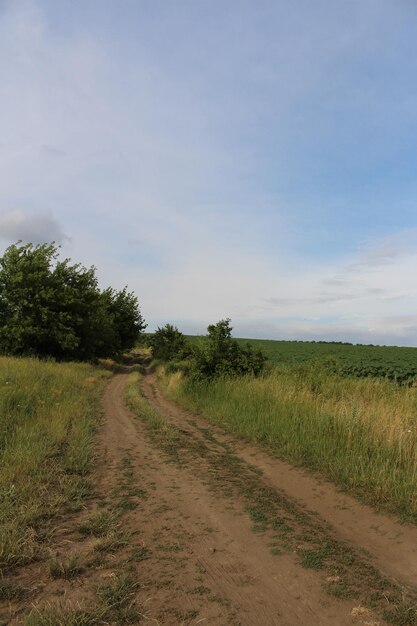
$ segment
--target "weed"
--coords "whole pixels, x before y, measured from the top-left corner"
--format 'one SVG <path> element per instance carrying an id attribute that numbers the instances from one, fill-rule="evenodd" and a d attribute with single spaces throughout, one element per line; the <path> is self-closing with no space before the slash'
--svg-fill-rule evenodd
<path id="1" fill-rule="evenodd" d="M 336 582 L 332 583 L 325 583 L 323 586 L 324 590 L 330 595 L 332 595 L 337 598 L 343 599 L 356 598 L 358 597 L 358 592 L 342 582 Z"/>
<path id="2" fill-rule="evenodd" d="M 79 559 L 77 556 L 73 556 L 68 559 L 69 560 L 63 561 L 56 559 L 52 560 L 49 565 L 49 571 L 52 578 L 59 578 L 70 579 L 74 578 L 78 576 L 82 573 L 84 569 L 79 563 Z"/>
<path id="3" fill-rule="evenodd" d="M 389 609 L 384 612 L 384 619 L 388 622 L 394 624 L 397 626 L 417 626 L 417 609 L 416 605 L 411 605 L 405 602 L 404 602 L 390 609 Z"/>
<path id="4" fill-rule="evenodd" d="M 131 559 L 137 562 L 139 562 L 147 559 L 150 558 L 150 549 L 145 546 L 141 546 L 134 549 L 131 554 Z"/>
<path id="5" fill-rule="evenodd" d="M 116 503 L 115 508 L 116 509 L 126 512 L 129 511 L 136 509 L 138 507 L 138 503 L 132 500 L 128 497 L 124 497 Z"/>
<path id="6" fill-rule="evenodd" d="M 285 522 L 287 521 L 282 518 L 278 517 L 274 519 L 273 520 L 271 526 L 273 530 L 279 530 L 282 532 L 289 532 L 293 529 Z"/>
<path id="7" fill-rule="evenodd" d="M 301 565 L 306 568 L 316 569 L 320 569 L 324 568 L 323 557 L 319 550 L 311 550 L 308 549 L 304 550 L 300 550 L 301 560 Z"/>
<path id="8" fill-rule="evenodd" d="M 100 553 L 109 553 L 113 554 L 128 545 L 132 534 L 130 531 L 124 530 L 117 528 L 112 532 L 102 538 L 100 542 L 95 546 L 95 550 Z"/>
<path id="9" fill-rule="evenodd" d="M 260 524 L 253 524 L 252 529 L 253 532 L 255 533 L 259 533 L 259 534 L 263 533 L 268 529 L 268 525 L 266 523 L 262 523 Z"/>
<path id="10" fill-rule="evenodd" d="M 95 612 L 86 611 L 80 608 L 65 607 L 47 606 L 46 608 L 33 610 L 24 620 L 24 626 L 92 626 L 101 623 L 100 615 Z"/>
<path id="11" fill-rule="evenodd" d="M 257 522 L 264 523 L 267 521 L 267 517 L 265 513 L 261 508 L 257 507 L 248 507 L 246 510 L 248 511 L 252 520 L 252 521 Z"/>
<path id="12" fill-rule="evenodd" d="M 0 579 L 0 601 L 10 601 L 15 600 L 21 598 L 25 595 L 25 591 L 21 587 L 14 583 L 6 580 Z"/>
<path id="13" fill-rule="evenodd" d="M 78 526 L 78 530 L 82 535 L 89 536 L 93 536 L 98 538 L 107 535 L 112 531 L 113 531 L 117 523 L 115 516 L 105 511 L 99 511 L 88 519 L 87 521 Z"/>
<path id="14" fill-rule="evenodd" d="M 184 549 L 182 545 L 177 542 L 166 542 L 166 543 L 156 546 L 156 549 L 160 551 L 167 552 L 179 552 L 183 550 Z"/>
<path id="15" fill-rule="evenodd" d="M 135 595 L 138 589 L 139 585 L 134 579 L 129 576 L 123 575 L 121 576 L 115 576 L 114 580 L 109 584 L 98 587 L 96 591 L 97 595 L 102 603 L 103 611 L 106 617 L 109 618 L 119 624 L 128 624 L 137 623 L 141 613 L 135 605 Z"/>

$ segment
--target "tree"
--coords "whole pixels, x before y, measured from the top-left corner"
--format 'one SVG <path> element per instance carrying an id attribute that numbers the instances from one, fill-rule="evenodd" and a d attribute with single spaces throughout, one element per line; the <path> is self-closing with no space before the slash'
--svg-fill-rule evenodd
<path id="1" fill-rule="evenodd" d="M 27 244 L 23 245 L 19 243 L 9 247 L 0 259 L 0 351 L 9 354 L 22 354 L 54 357 L 60 359 L 90 360 L 105 356 L 113 356 L 133 346 L 137 336 L 145 327 L 135 296 L 125 289 L 120 292 L 112 290 L 100 291 L 94 266 L 88 269 L 79 264 L 71 265 L 69 258 L 58 262 L 58 249 L 54 243 L 38 245 Z"/>
<path id="2" fill-rule="evenodd" d="M 51 273 L 51 266 L 56 258 L 56 250 L 54 246 L 46 244 L 34 248 L 30 244 L 23 246 L 9 246 L 1 260 L 0 283 L 0 344 L 4 352 L 15 354 L 26 353 L 39 353 L 46 342 L 53 342 L 63 332 L 62 321 L 58 318 L 55 324 L 51 323 L 54 312 L 51 304 L 55 298 L 54 289 Z M 76 338 L 64 333 L 68 347 L 76 344 Z"/>
<path id="3" fill-rule="evenodd" d="M 166 324 L 163 328 L 158 327 L 150 340 L 150 344 L 154 358 L 169 361 L 169 360 L 186 358 L 191 353 L 186 338 L 178 329 L 178 328 L 170 324 Z"/>
<path id="4" fill-rule="evenodd" d="M 107 301 L 106 309 L 111 314 L 114 328 L 117 351 L 120 352 L 130 349 L 135 343 L 139 335 L 146 327 L 146 325 L 140 311 L 137 297 L 131 292 L 127 292 L 127 285 L 124 289 L 118 292 L 110 288 L 103 292 L 103 296 Z"/>
<path id="5" fill-rule="evenodd" d="M 232 327 L 229 325 L 231 320 L 227 318 L 218 322 L 217 324 L 209 325 L 207 329 L 208 333 L 204 340 L 194 350 L 194 364 L 193 369 L 194 373 L 197 377 L 210 379 L 218 376 L 251 374 L 256 375 L 260 374 L 266 362 L 266 357 L 261 350 L 255 351 L 249 344 L 242 346 L 235 340 L 231 337 Z"/>

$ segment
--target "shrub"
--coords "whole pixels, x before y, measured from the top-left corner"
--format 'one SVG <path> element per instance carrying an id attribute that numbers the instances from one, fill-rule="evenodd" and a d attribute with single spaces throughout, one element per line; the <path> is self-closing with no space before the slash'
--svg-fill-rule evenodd
<path id="1" fill-rule="evenodd" d="M 232 327 L 230 325 L 230 319 L 227 318 L 207 327 L 208 335 L 194 348 L 192 372 L 194 376 L 198 378 L 209 379 L 221 376 L 252 374 L 256 376 L 262 372 L 267 358 L 261 350 L 254 350 L 248 343 L 245 347 L 240 345 L 231 336 Z"/>
<path id="2" fill-rule="evenodd" d="M 166 324 L 163 328 L 158 328 L 150 339 L 150 344 L 154 358 L 160 359 L 165 361 L 178 360 L 182 360 L 190 355 L 190 349 L 187 341 L 185 337 L 178 329 L 178 328 L 170 324 Z"/>

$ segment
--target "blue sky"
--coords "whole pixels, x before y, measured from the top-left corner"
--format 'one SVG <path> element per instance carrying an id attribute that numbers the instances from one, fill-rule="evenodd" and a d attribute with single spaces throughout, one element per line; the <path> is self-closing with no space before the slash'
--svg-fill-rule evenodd
<path id="1" fill-rule="evenodd" d="M 187 332 L 204 332 L 207 324 L 229 315 L 237 335 L 268 338 L 329 339 L 417 346 L 417 5 L 410 0 L 310 1 L 126 0 L 0 0 L 0 252 L 16 239 L 61 242 L 64 255 L 98 268 L 101 285 L 128 286 L 136 292 L 150 328 L 171 321 Z"/>

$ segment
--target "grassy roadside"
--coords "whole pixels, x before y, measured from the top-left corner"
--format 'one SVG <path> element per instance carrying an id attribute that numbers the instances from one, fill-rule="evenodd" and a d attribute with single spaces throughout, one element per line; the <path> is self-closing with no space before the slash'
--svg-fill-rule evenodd
<path id="1" fill-rule="evenodd" d="M 336 483 L 372 504 L 391 511 L 409 521 L 417 524 L 417 390 L 413 388 L 401 388 L 386 381 L 344 378 L 304 366 L 275 369 L 265 377 L 256 379 L 251 377 L 218 379 L 212 382 L 195 382 L 185 379 L 178 373 L 161 377 L 166 391 L 171 398 L 193 410 L 198 411 L 235 434 L 264 445 L 283 458 L 319 471 Z"/>
<path id="2" fill-rule="evenodd" d="M 101 389 L 110 374 L 87 364 L 42 362 L 35 359 L 23 359 L 0 357 L 0 571 L 29 562 L 39 556 L 47 520 L 63 508 L 75 510 L 88 490 L 87 473 L 91 456 L 91 442 L 98 415 L 98 402 Z"/>

